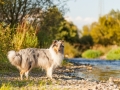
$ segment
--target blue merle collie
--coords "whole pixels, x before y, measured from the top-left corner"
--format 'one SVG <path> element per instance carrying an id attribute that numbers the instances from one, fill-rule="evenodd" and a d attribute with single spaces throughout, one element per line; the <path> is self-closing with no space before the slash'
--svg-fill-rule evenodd
<path id="1" fill-rule="evenodd" d="M 64 58 L 64 44 L 62 43 L 65 43 L 61 40 L 57 41 L 59 40 L 54 40 L 52 44 L 49 49 L 45 49 L 31 48 L 22 49 L 17 52 L 13 50 L 8 52 L 8 58 L 11 64 L 19 69 L 20 73 L 20 77 L 22 81 L 24 73 L 26 77 L 26 79 L 28 79 L 28 75 L 31 69 L 35 67 L 40 67 L 44 69 L 45 69 L 47 76 L 48 77 L 52 79 L 52 75 L 53 71 L 56 67 L 60 66 L 61 63 Z"/>

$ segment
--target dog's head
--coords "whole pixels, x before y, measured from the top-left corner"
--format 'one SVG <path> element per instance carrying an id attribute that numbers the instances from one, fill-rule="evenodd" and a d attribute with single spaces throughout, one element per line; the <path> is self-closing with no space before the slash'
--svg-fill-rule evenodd
<path id="1" fill-rule="evenodd" d="M 59 53 L 63 54 L 64 52 L 64 41 L 62 40 L 54 40 L 52 44 L 52 46 L 53 50 L 57 53 Z"/>

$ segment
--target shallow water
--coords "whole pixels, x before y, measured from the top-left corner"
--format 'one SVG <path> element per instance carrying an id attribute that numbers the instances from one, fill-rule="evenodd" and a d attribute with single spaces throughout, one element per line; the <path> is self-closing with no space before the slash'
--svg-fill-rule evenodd
<path id="1" fill-rule="evenodd" d="M 72 59 L 69 59 L 71 60 L 69 61 L 77 64 L 81 64 L 85 65 L 84 64 L 88 65 L 92 65 L 93 69 L 92 67 L 92 70 L 83 69 L 85 70 L 81 69 L 80 70 L 75 72 L 75 76 L 78 77 L 84 78 L 90 80 L 94 80 L 98 81 L 103 80 L 108 80 L 110 76 L 111 77 L 115 77 L 120 78 L 120 60 L 111 60 L 113 61 L 109 60 L 107 60 L 93 59 L 95 60 L 91 59 L 76 58 Z"/>

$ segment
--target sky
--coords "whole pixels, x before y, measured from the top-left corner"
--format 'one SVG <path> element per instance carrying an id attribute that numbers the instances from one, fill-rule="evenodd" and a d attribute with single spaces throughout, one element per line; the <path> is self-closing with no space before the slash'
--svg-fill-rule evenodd
<path id="1" fill-rule="evenodd" d="M 93 23 L 92 22 L 98 21 L 100 15 L 101 16 L 102 16 L 109 13 L 112 9 L 117 10 L 119 10 L 120 12 L 120 0 L 69 0 L 67 3 L 67 8 L 68 6 L 69 10 L 65 15 L 65 18 L 66 20 L 71 22 L 72 21 L 78 28 L 79 29 L 83 29 L 81 28 L 85 25 L 89 25 Z"/>

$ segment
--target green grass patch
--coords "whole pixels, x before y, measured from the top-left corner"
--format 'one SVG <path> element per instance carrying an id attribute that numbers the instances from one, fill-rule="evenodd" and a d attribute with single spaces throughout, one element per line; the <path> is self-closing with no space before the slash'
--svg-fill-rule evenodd
<path id="1" fill-rule="evenodd" d="M 14 90 L 10 88 L 20 88 L 31 87 L 35 86 L 40 87 L 41 86 L 52 85 L 52 83 L 53 85 L 52 80 L 48 79 L 30 79 L 26 80 L 14 79 L 10 77 L 4 78 L 6 77 L 0 77 L 0 90 Z M 8 78 L 9 78 L 9 79 L 8 80 Z"/>
<path id="2" fill-rule="evenodd" d="M 52 80 L 45 80 L 47 79 L 43 80 L 21 80 L 23 81 L 19 80 L 4 80 L 6 79 L 2 80 L 4 82 L 0 83 L 0 90 L 33 90 L 31 89 L 36 90 L 49 90 L 47 89 L 48 85 L 50 86 L 51 90 L 56 89 L 54 90 L 59 90 L 55 88 L 54 87 L 54 86 L 52 82 Z"/>
<path id="3" fill-rule="evenodd" d="M 110 50 L 107 54 L 106 56 L 108 60 L 120 60 L 120 46 L 119 48 Z"/>
<path id="4" fill-rule="evenodd" d="M 91 59 L 97 58 L 102 54 L 101 51 L 95 50 L 89 50 L 91 49 L 87 50 L 86 51 L 82 53 L 82 57 L 84 58 Z"/>
<path id="5" fill-rule="evenodd" d="M 12 88 L 10 84 L 5 84 L 3 83 L 0 88 L 0 90 L 11 90 Z"/>

